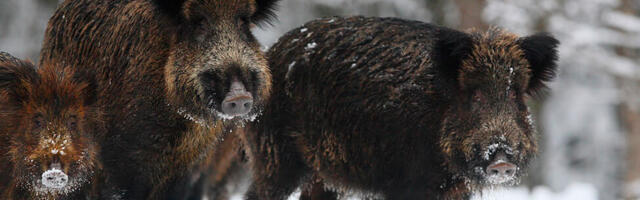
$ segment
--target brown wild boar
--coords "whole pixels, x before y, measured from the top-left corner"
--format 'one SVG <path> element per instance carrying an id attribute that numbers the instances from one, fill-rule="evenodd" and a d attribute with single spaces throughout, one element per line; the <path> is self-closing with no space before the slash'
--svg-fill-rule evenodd
<path id="1" fill-rule="evenodd" d="M 106 1 L 84 0 L 67 0 L 62 3 L 50 20 L 45 36 L 40 62 L 44 64 L 63 64 L 75 69 L 95 73 L 97 81 L 97 105 L 104 110 L 107 129 L 105 142 L 101 143 L 103 163 L 105 175 L 124 193 L 123 199 L 166 199 L 181 194 L 187 178 L 226 133 L 245 122 L 253 119 L 261 112 L 264 102 L 270 95 L 271 78 L 266 59 L 250 29 L 255 24 L 264 22 L 273 16 L 272 10 L 277 0 L 114 0 Z"/>
<path id="2" fill-rule="evenodd" d="M 72 70 L 48 66 L 44 66 L 36 70 L 35 66 L 29 62 L 19 60 L 8 54 L 0 52 L 0 140 L 3 144 L 0 149 L 0 199 L 76 199 L 95 198 L 92 188 L 93 180 L 97 179 L 101 170 L 98 141 L 100 136 L 96 134 L 103 130 L 102 115 L 98 108 L 94 106 L 95 90 L 91 78 L 77 76 Z"/>

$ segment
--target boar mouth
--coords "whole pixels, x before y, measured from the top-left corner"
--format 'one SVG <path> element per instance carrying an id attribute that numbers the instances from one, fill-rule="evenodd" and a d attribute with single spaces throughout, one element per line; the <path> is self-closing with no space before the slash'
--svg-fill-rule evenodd
<path id="1" fill-rule="evenodd" d="M 68 171 L 62 169 L 65 168 L 61 164 L 57 162 L 50 164 L 48 168 L 44 172 L 36 173 L 30 173 L 31 182 L 25 182 L 26 186 L 36 195 L 41 197 L 53 195 L 55 196 L 69 194 L 87 185 L 87 183 L 94 173 L 94 164 L 91 164 L 91 158 L 87 157 L 88 152 L 83 152 L 82 159 L 71 164 Z"/>
<path id="2" fill-rule="evenodd" d="M 225 114 L 225 113 L 214 108 L 210 108 L 211 112 L 217 117 L 215 118 L 221 119 L 225 121 L 232 120 L 247 121 L 251 122 L 255 120 L 260 114 L 262 109 L 257 108 L 259 107 L 254 106 L 249 113 L 248 113 L 241 115 L 233 115 Z"/>
<path id="3" fill-rule="evenodd" d="M 59 169 L 49 169 L 42 173 L 40 177 L 33 185 L 33 190 L 36 194 L 40 196 L 53 195 L 62 195 L 71 193 L 84 186 L 87 182 L 89 177 L 93 175 L 92 171 L 80 171 L 76 172 L 72 175 L 68 173 L 66 173 Z"/>
<path id="4" fill-rule="evenodd" d="M 68 175 L 62 171 L 58 168 L 54 168 L 47 170 L 40 176 L 42 176 L 41 183 L 46 187 L 52 189 L 60 189 L 64 188 L 67 184 L 69 179 Z"/>

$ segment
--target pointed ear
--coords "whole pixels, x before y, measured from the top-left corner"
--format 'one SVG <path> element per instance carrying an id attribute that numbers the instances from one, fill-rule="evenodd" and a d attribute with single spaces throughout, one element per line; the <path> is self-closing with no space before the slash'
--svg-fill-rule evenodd
<path id="1" fill-rule="evenodd" d="M 8 99 L 13 102 L 19 102 L 27 98 L 27 85 L 35 83 L 38 77 L 36 71 L 35 66 L 30 62 L 20 60 L 14 57 L 7 53 L 0 52 L 0 94 L 4 94 L 8 95 Z"/>
<path id="2" fill-rule="evenodd" d="M 161 11 L 167 14 L 172 17 L 172 18 L 181 20 L 182 18 L 182 14 L 181 14 L 183 6 L 186 0 L 154 0 L 153 2 L 159 9 Z"/>
<path id="3" fill-rule="evenodd" d="M 74 73 L 73 77 L 73 81 L 76 83 L 81 83 L 87 85 L 83 88 L 84 104 L 86 106 L 90 106 L 94 104 L 97 100 L 97 88 L 98 82 L 96 78 L 95 79 L 95 74 L 96 73 L 84 71 L 86 72 L 78 72 Z"/>
<path id="4" fill-rule="evenodd" d="M 256 24 L 260 25 L 265 23 L 270 25 L 272 24 L 271 22 L 276 19 L 276 15 L 275 12 L 277 5 L 278 0 L 256 0 L 257 8 L 256 12 L 253 15 L 251 21 Z"/>
<path id="5" fill-rule="evenodd" d="M 446 28 L 441 28 L 436 35 L 436 41 L 433 52 L 434 52 L 435 64 L 448 80 L 457 81 L 459 76 L 459 72 L 463 60 L 470 55 L 473 48 L 473 40 L 470 34 L 455 30 Z"/>
<path id="6" fill-rule="evenodd" d="M 534 95 L 546 87 L 545 83 L 553 79 L 556 75 L 558 55 L 557 48 L 559 44 L 559 41 L 547 33 L 539 33 L 531 36 L 520 38 L 518 42 L 520 47 L 524 52 L 526 58 L 530 65 L 531 75 L 528 87 L 526 92 L 530 95 Z"/>

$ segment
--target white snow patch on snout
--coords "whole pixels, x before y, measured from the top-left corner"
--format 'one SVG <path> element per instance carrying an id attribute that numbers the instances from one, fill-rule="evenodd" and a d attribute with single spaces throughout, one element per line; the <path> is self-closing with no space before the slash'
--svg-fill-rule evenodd
<path id="1" fill-rule="evenodd" d="M 488 146 L 482 155 L 485 160 L 490 160 L 491 155 L 492 155 L 499 149 L 500 149 L 504 150 L 506 154 L 511 155 L 518 152 L 514 152 L 512 148 L 508 145 L 500 143 L 495 143 L 493 144 Z"/>
<path id="2" fill-rule="evenodd" d="M 501 184 L 510 183 L 514 182 L 515 178 L 516 178 L 515 173 L 511 174 L 485 174 L 485 180 L 489 183 L 495 185 Z M 507 161 L 503 160 L 499 160 L 492 164 L 495 164 L 493 165 L 504 163 L 508 163 Z M 517 166 L 515 170 L 518 171 L 519 169 Z"/>
<path id="3" fill-rule="evenodd" d="M 68 177 L 65 173 L 58 169 L 54 168 L 46 171 L 42 174 L 42 180 L 41 180 L 43 185 L 49 188 L 56 189 L 60 189 L 64 188 L 67 184 L 69 179 Z"/>

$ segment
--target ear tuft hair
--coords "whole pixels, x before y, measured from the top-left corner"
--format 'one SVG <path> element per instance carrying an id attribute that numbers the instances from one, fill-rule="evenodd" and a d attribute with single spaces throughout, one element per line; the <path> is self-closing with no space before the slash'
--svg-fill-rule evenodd
<path id="1" fill-rule="evenodd" d="M 469 34 L 459 31 L 443 27 L 438 32 L 436 36 L 437 40 L 434 49 L 436 64 L 448 79 L 458 81 L 459 73 L 463 59 L 470 55 L 473 48 L 473 39 Z"/>
<path id="2" fill-rule="evenodd" d="M 552 80 L 556 76 L 558 55 L 557 48 L 560 42 L 548 33 L 540 33 L 519 39 L 519 46 L 524 51 L 525 57 L 529 62 L 531 70 L 531 76 L 527 90 L 527 94 L 534 96 L 539 92 L 546 88 L 545 82 Z"/>
<path id="3" fill-rule="evenodd" d="M 256 24 L 256 25 L 261 26 L 265 24 L 272 25 L 272 22 L 277 19 L 276 18 L 275 10 L 276 10 L 278 0 L 256 0 L 257 8 L 257 10 L 255 14 L 251 17 L 251 21 Z"/>
<path id="4" fill-rule="evenodd" d="M 36 72 L 36 68 L 31 62 L 25 61 L 20 60 L 5 52 L 0 52 L 0 91 L 4 91 L 13 99 L 18 101 L 26 97 L 26 93 L 25 88 L 20 87 L 25 83 L 32 83 L 36 81 L 38 76 Z"/>

